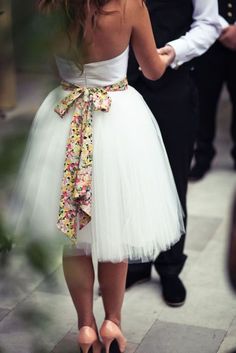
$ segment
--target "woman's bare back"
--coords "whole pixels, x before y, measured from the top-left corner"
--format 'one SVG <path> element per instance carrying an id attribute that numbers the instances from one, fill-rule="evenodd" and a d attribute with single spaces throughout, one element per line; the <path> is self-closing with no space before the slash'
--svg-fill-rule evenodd
<path id="1" fill-rule="evenodd" d="M 102 8 L 107 14 L 101 14 L 97 16 L 95 29 L 92 29 L 91 24 L 87 24 L 87 32 L 85 37 L 86 45 L 86 62 L 94 62 L 106 60 L 115 57 L 124 51 L 128 47 L 130 40 L 132 29 L 132 24 L 130 20 L 128 20 L 129 6 L 127 6 L 127 1 L 122 0 L 118 1 L 116 0 L 112 0 Z"/>
<path id="2" fill-rule="evenodd" d="M 84 63 L 97 62 L 114 58 L 123 52 L 131 44 L 138 62 L 145 76 L 150 79 L 158 79 L 164 72 L 168 64 L 168 57 L 158 55 L 150 21 L 147 9 L 142 0 L 111 0 L 102 8 L 103 13 L 97 15 L 95 28 L 93 28 L 91 19 L 92 15 L 88 15 L 85 25 L 85 36 L 83 44 L 84 52 Z M 73 32 L 71 36 L 73 39 Z"/>

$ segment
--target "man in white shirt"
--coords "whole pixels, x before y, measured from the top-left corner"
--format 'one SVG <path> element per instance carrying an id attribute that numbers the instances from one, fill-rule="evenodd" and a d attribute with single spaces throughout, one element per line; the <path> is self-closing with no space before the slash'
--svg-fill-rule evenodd
<path id="1" fill-rule="evenodd" d="M 213 145 L 216 127 L 216 115 L 218 102 L 223 85 L 226 84 L 230 97 L 232 105 L 232 114 L 231 133 L 233 144 L 231 152 L 234 164 L 234 168 L 236 172 L 236 0 L 219 0 L 220 21 L 223 29 L 223 31 L 220 37 L 206 54 L 196 60 L 195 65 L 196 69 L 194 73 L 195 80 L 199 91 L 199 123 L 195 153 L 195 162 L 190 172 L 189 179 L 192 181 L 200 180 L 210 168 L 213 159 L 216 152 Z"/>
<path id="2" fill-rule="evenodd" d="M 138 66 L 132 54 L 130 58 L 128 77 L 129 81 L 143 96 L 153 113 L 159 125 L 174 177 L 179 196 L 185 215 L 187 215 L 186 204 L 186 195 L 190 161 L 192 157 L 197 121 L 197 96 L 195 86 L 191 78 L 191 67 L 190 60 L 204 53 L 214 42 L 221 32 L 221 28 L 218 17 L 218 9 L 216 0 L 147 0 L 146 4 L 149 10 L 157 46 L 160 53 L 166 53 L 171 56 L 172 60 L 171 66 L 160 80 L 156 81 L 147 80 L 138 69 Z M 166 303 L 172 306 L 179 306 L 184 303 L 186 296 L 186 290 L 179 276 L 187 257 L 183 252 L 185 237 L 184 234 L 179 242 L 169 250 L 160 254 L 154 263 L 161 280 L 163 297 Z M 126 286 L 129 287 L 138 281 L 150 278 L 152 263 L 130 263 L 129 267 Z"/>

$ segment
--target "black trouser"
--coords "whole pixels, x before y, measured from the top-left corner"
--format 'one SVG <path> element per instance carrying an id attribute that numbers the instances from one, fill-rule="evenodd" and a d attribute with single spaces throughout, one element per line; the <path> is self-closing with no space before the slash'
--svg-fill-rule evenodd
<path id="1" fill-rule="evenodd" d="M 236 52 L 230 50 L 226 48 L 217 41 L 206 54 L 196 60 L 195 65 L 195 70 L 194 75 L 199 93 L 199 124 L 197 138 L 196 148 L 195 152 L 196 162 L 200 164 L 204 167 L 209 165 L 215 153 L 213 143 L 215 135 L 216 125 L 216 112 L 220 94 L 224 83 L 226 83 L 232 104 L 232 113 L 231 134 L 233 142 L 232 156 L 236 162 Z"/>
<path id="2" fill-rule="evenodd" d="M 135 84 L 131 83 L 142 95 L 153 113 L 159 125 L 174 177 L 177 189 L 182 206 L 185 213 L 185 225 L 187 220 L 186 197 L 189 169 L 193 151 L 193 147 L 196 131 L 196 114 L 197 98 L 195 86 L 190 76 L 188 68 L 182 68 L 178 70 L 169 69 L 159 81 L 150 81 L 142 77 L 135 81 Z M 157 270 L 160 275 L 178 275 L 183 267 L 186 257 L 183 253 L 185 238 L 185 233 L 179 241 L 169 250 L 160 254 L 154 263 Z"/>

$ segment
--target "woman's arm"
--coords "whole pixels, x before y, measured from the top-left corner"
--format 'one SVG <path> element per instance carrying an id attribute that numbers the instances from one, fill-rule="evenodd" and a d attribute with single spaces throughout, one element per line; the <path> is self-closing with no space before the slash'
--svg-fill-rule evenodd
<path id="1" fill-rule="evenodd" d="M 147 8 L 142 0 L 131 0 L 130 3 L 129 16 L 131 15 L 132 26 L 131 39 L 131 43 L 135 56 L 142 71 L 145 77 L 151 80 L 156 80 L 160 78 L 163 74 L 167 66 L 169 65 L 170 59 L 168 55 L 159 55 L 157 52 L 156 45 L 148 12 Z"/>

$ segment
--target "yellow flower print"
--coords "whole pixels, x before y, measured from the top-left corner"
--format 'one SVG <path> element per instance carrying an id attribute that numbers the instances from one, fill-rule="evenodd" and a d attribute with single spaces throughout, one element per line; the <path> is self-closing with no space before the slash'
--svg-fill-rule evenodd
<path id="1" fill-rule="evenodd" d="M 55 111 L 62 119 L 72 106 L 75 105 L 75 111 L 71 122 L 70 131 L 67 143 L 63 177 L 62 182 L 61 193 L 57 226 L 64 233 L 75 243 L 77 231 L 77 223 L 79 219 L 79 228 L 82 229 L 91 220 L 92 182 L 92 166 L 93 156 L 92 123 L 93 111 L 101 111 L 108 112 L 110 108 L 111 102 L 108 91 L 120 91 L 128 88 L 127 78 L 115 84 L 104 87 L 78 87 L 66 82 L 62 82 L 63 89 L 71 92 L 63 99 L 59 103 L 55 108 Z"/>

